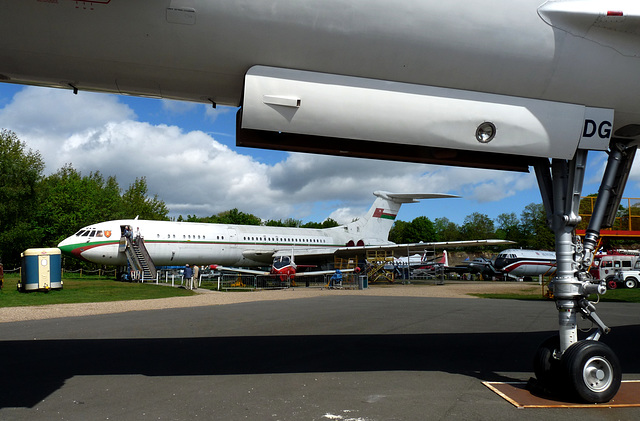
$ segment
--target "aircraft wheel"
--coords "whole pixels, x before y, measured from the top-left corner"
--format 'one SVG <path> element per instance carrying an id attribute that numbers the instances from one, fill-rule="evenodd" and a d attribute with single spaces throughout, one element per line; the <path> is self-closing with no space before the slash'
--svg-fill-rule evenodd
<path id="1" fill-rule="evenodd" d="M 637 282 L 635 278 L 631 277 L 627 277 L 624 282 L 625 287 L 630 289 L 632 288 L 636 288 L 637 284 Z"/>
<path id="2" fill-rule="evenodd" d="M 607 402 L 613 398 L 619 389 L 622 375 L 619 360 L 609 346 L 600 342 L 591 340 L 584 340 L 571 345 L 562 356 L 561 361 L 563 376 L 567 383 L 568 390 L 574 394 L 578 399 L 591 403 L 598 403 Z"/>
<path id="3" fill-rule="evenodd" d="M 541 344 L 537 350 L 533 362 L 535 375 L 537 380 L 542 388 L 552 393 L 557 387 L 559 383 L 560 373 L 560 359 L 553 357 L 559 349 L 559 335 L 555 335 L 548 338 L 543 342 Z"/>

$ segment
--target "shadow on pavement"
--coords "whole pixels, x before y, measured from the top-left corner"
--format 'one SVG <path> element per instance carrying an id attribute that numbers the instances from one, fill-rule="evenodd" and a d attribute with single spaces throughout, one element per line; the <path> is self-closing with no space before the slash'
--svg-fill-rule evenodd
<path id="1" fill-rule="evenodd" d="M 321 335 L 188 338 L 10 341 L 0 342 L 0 351 L 4 358 L 0 373 L 1 382 L 0 407 L 32 407 L 62 386 L 65 380 L 77 375 L 120 375 L 171 376 L 330 372 L 407 371 L 439 371 L 470 376 L 486 381 L 511 381 L 516 380 L 500 374 L 515 372 L 532 373 L 532 357 L 539 343 L 555 332 L 533 332 L 529 333 L 420 334 L 380 335 Z M 640 326 L 617 326 L 615 335 L 604 338 L 619 356 L 625 373 L 640 373 L 640 361 L 636 356 L 640 334 Z"/>

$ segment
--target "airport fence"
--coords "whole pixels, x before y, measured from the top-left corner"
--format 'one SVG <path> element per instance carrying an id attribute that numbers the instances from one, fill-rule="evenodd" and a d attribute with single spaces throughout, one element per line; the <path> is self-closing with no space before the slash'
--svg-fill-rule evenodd
<path id="1" fill-rule="evenodd" d="M 280 279 L 280 276 L 270 276 L 239 274 L 223 274 L 216 276 L 202 277 L 200 281 L 200 286 L 222 291 L 243 290 L 258 290 L 283 289 L 299 287 L 310 288 L 330 288 L 353 289 L 361 289 L 367 286 L 366 276 L 346 274 L 343 277 L 342 282 L 331 282 L 331 275 L 320 275 Z"/>
<path id="2" fill-rule="evenodd" d="M 83 269 L 71 270 L 62 268 L 62 273 L 64 276 L 77 277 L 88 276 L 109 277 L 113 277 L 117 274 L 115 269 L 110 270 L 100 269 L 91 270 Z M 22 267 L 21 266 L 11 269 L 4 269 L 3 271 L 8 274 L 15 273 L 21 275 L 22 271 Z"/>

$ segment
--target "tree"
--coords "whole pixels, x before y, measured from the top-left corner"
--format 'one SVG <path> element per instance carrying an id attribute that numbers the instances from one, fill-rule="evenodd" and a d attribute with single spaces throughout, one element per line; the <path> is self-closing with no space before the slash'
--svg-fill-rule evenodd
<path id="1" fill-rule="evenodd" d="M 393 242 L 399 244 L 405 243 L 406 236 L 406 232 L 410 223 L 400 220 L 396 220 L 392 226 L 389 233 L 388 239 Z"/>
<path id="2" fill-rule="evenodd" d="M 436 240 L 436 233 L 432 221 L 425 216 L 419 216 L 412 220 L 405 232 L 405 238 L 403 242 L 413 243 L 424 242 L 431 242 Z"/>
<path id="3" fill-rule="evenodd" d="M 329 228 L 336 227 L 340 225 L 338 222 L 331 218 L 326 218 L 322 223 L 322 227 L 320 228 Z"/>
<path id="4" fill-rule="evenodd" d="M 436 218 L 434 223 L 434 227 L 438 241 L 455 241 L 461 239 L 461 235 L 459 226 L 445 217 Z"/>
<path id="5" fill-rule="evenodd" d="M 163 201 L 159 199 L 157 195 L 152 198 L 148 196 L 148 189 L 146 181 L 146 177 L 136 178 L 136 179 L 129 187 L 122 196 L 123 201 L 122 205 L 123 213 L 125 218 L 134 218 L 137 216 L 142 219 L 161 220 L 168 220 L 168 209 Z"/>
<path id="6" fill-rule="evenodd" d="M 119 187 L 115 177 L 104 178 L 99 172 L 91 173 L 87 176 L 83 176 L 68 163 L 55 173 L 43 179 L 40 185 L 40 199 L 36 219 L 43 232 L 42 244 L 48 246 L 54 246 L 81 227 L 105 220 L 119 219 L 123 217 L 122 200 Z"/>
<path id="7" fill-rule="evenodd" d="M 26 144 L 20 140 L 14 132 L 3 129 L 0 133 L 0 251 L 5 264 L 14 265 L 19 262 L 20 252 L 27 248 L 37 246 L 42 235 L 32 217 L 37 205 L 37 188 L 42 176 L 44 163 L 39 152 L 26 149 Z"/>
<path id="8" fill-rule="evenodd" d="M 475 212 L 466 217 L 461 229 L 462 233 L 462 239 L 466 240 L 485 239 L 493 238 L 495 236 L 495 232 L 493 220 L 491 219 L 485 214 Z"/>
<path id="9" fill-rule="evenodd" d="M 518 242 L 521 238 L 520 222 L 517 216 L 514 212 L 509 213 L 503 213 L 499 215 L 496 220 L 498 227 L 495 233 L 497 238 L 505 240 L 514 241 Z"/>
<path id="10" fill-rule="evenodd" d="M 314 222 L 308 222 L 299 226 L 302 228 L 307 228 L 324 229 L 339 226 L 338 222 L 330 218 L 325 219 L 322 223 Z"/>
<path id="11" fill-rule="evenodd" d="M 246 225 L 261 225 L 261 219 L 254 215 L 245 213 L 240 211 L 236 208 L 217 214 L 217 223 L 231 224 Z"/>
<path id="12" fill-rule="evenodd" d="M 553 250 L 555 245 L 555 236 L 549 227 L 547 222 L 546 211 L 543 204 L 538 204 L 532 203 L 524 207 L 521 216 L 521 226 L 522 242 L 525 247 L 530 249 Z"/>

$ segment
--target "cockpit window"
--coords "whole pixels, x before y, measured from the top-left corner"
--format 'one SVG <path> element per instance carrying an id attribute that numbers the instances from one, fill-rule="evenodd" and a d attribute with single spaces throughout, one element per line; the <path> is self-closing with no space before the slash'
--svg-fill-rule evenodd
<path id="1" fill-rule="evenodd" d="M 89 235 L 90 237 L 94 237 L 96 233 L 96 230 L 92 230 L 90 234 Z"/>
<path id="2" fill-rule="evenodd" d="M 96 237 L 103 237 L 103 232 L 102 230 L 98 230 L 96 234 Z"/>
<path id="3" fill-rule="evenodd" d="M 80 236 L 83 235 L 84 231 L 84 229 L 79 230 L 76 234 L 76 236 Z"/>
<path id="4" fill-rule="evenodd" d="M 90 232 L 90 230 L 86 230 L 83 234 L 80 235 L 82 236 L 89 236 Z"/>

